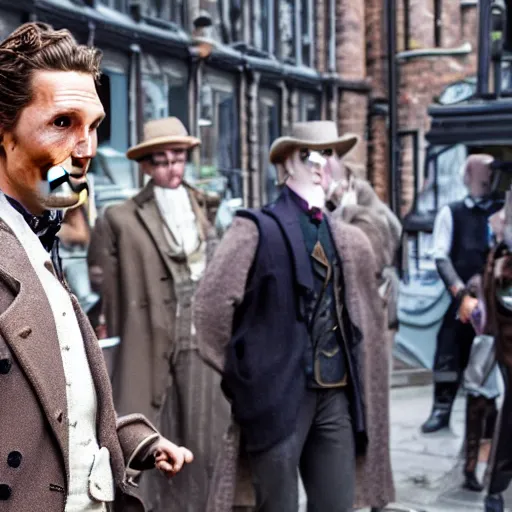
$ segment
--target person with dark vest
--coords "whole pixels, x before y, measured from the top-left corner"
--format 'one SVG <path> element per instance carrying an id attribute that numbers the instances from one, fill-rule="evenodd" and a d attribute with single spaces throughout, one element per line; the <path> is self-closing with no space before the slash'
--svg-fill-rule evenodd
<path id="1" fill-rule="evenodd" d="M 492 156 L 483 154 L 475 154 L 468 157 L 464 170 L 464 182 L 468 190 L 468 195 L 462 200 L 443 207 L 436 217 L 434 228 L 434 259 L 440 276 L 452 297 L 452 301 L 444 317 L 438 336 L 433 368 L 434 386 L 434 398 L 432 411 L 428 419 L 422 426 L 422 433 L 429 434 L 449 426 L 452 407 L 463 373 L 467 365 L 475 333 L 470 321 L 471 314 L 478 302 L 470 293 L 467 286 L 470 279 L 477 275 L 482 275 L 489 249 L 489 233 L 488 218 L 501 208 L 503 203 L 492 196 Z M 472 470 L 467 470 L 465 487 L 474 490 L 481 489 Z M 468 398 L 468 418 L 473 417 L 472 410 L 480 402 L 470 394 Z M 477 426 L 467 423 L 467 436 L 471 436 L 472 429 Z M 494 400 L 487 405 L 491 408 L 495 408 Z"/>
<path id="2" fill-rule="evenodd" d="M 270 149 L 270 161 L 277 166 L 283 189 L 276 201 L 260 209 L 238 211 L 234 221 L 221 242 L 196 292 L 194 315 L 199 350 L 205 360 L 223 374 L 222 387 L 231 404 L 234 421 L 225 437 L 225 445 L 215 471 L 208 512 L 228 512 L 235 506 L 254 505 L 247 496 L 240 496 L 244 477 L 252 483 L 257 509 L 262 512 L 296 512 L 298 508 L 298 474 L 302 478 L 310 512 L 346 512 L 364 506 L 382 507 L 393 501 L 394 494 L 389 455 L 388 353 L 385 338 L 385 312 L 377 288 L 377 268 L 370 242 L 362 231 L 339 220 L 332 222 L 324 207 L 331 177 L 326 164 L 330 157 L 340 158 L 356 144 L 358 137 L 351 135 L 339 136 L 335 122 L 317 121 L 295 124 L 291 136 L 278 138 Z M 238 458 L 248 461 L 244 472 Z"/>

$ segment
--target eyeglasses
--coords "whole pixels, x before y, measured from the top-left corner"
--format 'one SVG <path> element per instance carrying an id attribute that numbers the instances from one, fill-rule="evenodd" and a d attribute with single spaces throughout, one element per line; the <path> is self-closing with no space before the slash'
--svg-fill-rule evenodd
<path id="1" fill-rule="evenodd" d="M 185 160 L 187 150 L 183 148 L 178 148 L 171 150 L 175 157 L 170 161 L 166 156 L 162 154 L 157 154 L 149 155 L 144 159 L 151 163 L 155 167 L 168 167 L 171 165 L 178 163 L 183 163 Z"/>
<path id="2" fill-rule="evenodd" d="M 310 156 L 312 152 L 312 151 L 307 148 L 302 148 L 299 153 L 299 157 L 301 161 L 305 163 L 308 162 Z M 321 154 L 324 158 L 328 158 L 332 156 L 334 154 L 334 150 L 331 148 L 326 148 L 328 149 L 318 150 L 320 151 L 313 150 Z"/>

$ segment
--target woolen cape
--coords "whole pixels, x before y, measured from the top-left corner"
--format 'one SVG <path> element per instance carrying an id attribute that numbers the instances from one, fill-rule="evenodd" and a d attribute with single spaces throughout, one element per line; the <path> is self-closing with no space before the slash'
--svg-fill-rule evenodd
<path id="1" fill-rule="evenodd" d="M 389 444 L 389 357 L 386 341 L 385 304 L 377 292 L 377 267 L 369 240 L 360 229 L 351 226 L 341 221 L 331 222 L 331 228 L 335 244 L 342 261 L 344 282 L 346 291 L 344 300 L 352 322 L 360 329 L 363 335 L 358 361 L 363 377 L 369 443 L 367 453 L 357 461 L 356 508 L 368 506 L 381 507 L 395 500 L 390 461 Z M 257 250 L 259 234 L 256 225 L 248 219 L 236 218 L 218 248 L 197 291 L 195 300 L 194 319 L 197 330 L 199 349 L 203 358 L 219 372 L 223 371 L 226 348 L 230 340 L 233 315 L 236 307 L 242 301 L 249 272 Z M 240 450 L 240 435 L 239 428 L 233 421 L 224 437 L 224 445 L 218 459 L 207 512 L 229 512 L 234 504 L 238 506 L 254 506 L 250 476 Z"/>

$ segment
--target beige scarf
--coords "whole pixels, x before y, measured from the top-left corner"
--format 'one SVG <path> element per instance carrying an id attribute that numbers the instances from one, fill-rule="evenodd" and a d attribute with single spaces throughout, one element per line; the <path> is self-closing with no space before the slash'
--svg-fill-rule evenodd
<path id="1" fill-rule="evenodd" d="M 198 226 L 198 220 L 195 215 L 187 189 L 182 185 L 175 189 L 168 189 L 155 186 L 154 191 L 157 205 L 164 222 L 164 231 L 173 257 L 185 259 L 190 273 L 190 278 L 195 282 L 202 277 L 206 264 L 206 244 L 202 239 Z"/>

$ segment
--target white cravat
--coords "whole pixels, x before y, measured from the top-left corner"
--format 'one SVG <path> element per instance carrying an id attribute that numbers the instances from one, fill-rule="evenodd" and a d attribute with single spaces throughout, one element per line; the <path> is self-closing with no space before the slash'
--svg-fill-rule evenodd
<path id="1" fill-rule="evenodd" d="M 174 243 L 178 248 L 182 255 L 186 257 L 192 280 L 196 281 L 202 276 L 205 266 L 205 258 L 198 255 L 200 257 L 192 257 L 201 249 L 202 243 L 199 235 L 196 216 L 192 207 L 188 192 L 184 186 L 181 185 L 175 189 L 171 189 L 155 186 L 154 190 L 156 202 L 161 215 L 169 231 L 174 239 Z"/>

